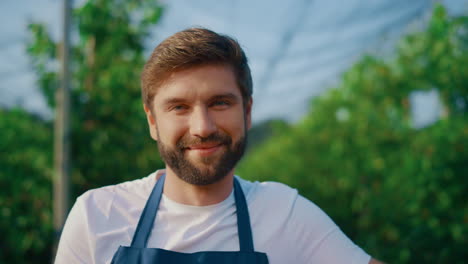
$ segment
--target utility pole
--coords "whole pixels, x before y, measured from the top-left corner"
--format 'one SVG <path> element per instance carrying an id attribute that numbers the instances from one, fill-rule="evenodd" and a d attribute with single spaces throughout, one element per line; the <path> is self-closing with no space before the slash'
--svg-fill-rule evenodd
<path id="1" fill-rule="evenodd" d="M 69 119 L 70 113 L 70 79 L 69 58 L 71 11 L 71 0 L 63 0 L 63 15 L 62 42 L 60 46 L 60 58 L 61 62 L 60 75 L 60 86 L 56 91 L 55 96 L 56 104 L 54 130 L 54 190 L 53 203 L 55 242 L 53 253 L 55 257 L 59 239 L 69 208 L 69 191 L 70 147 L 70 123 Z"/>

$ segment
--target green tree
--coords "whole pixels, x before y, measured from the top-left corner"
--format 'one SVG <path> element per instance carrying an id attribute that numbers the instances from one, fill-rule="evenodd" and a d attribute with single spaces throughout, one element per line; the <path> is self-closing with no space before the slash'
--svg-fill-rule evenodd
<path id="1" fill-rule="evenodd" d="M 73 11 L 73 46 L 71 50 L 72 90 L 71 132 L 72 160 L 71 166 L 72 199 L 89 189 L 143 177 L 163 165 L 158 155 L 155 143 L 150 139 L 141 101 L 139 75 L 144 63 L 144 44 L 153 25 L 157 23 L 162 13 L 162 7 L 157 1 L 143 0 L 89 0 Z M 0 263 L 17 263 L 50 262 L 52 241 L 52 155 L 52 123 L 36 118 L 22 111 L 9 111 L 1 110 L 0 115 L 2 153 L 0 157 L 1 172 L 0 181 L 3 190 L 0 194 L 0 229 L 5 235 L 1 245 Z M 58 43 L 52 39 L 47 28 L 42 23 L 29 24 L 31 36 L 27 49 L 38 77 L 38 83 L 50 106 L 54 110 L 54 93 L 58 85 Z"/>
<path id="2" fill-rule="evenodd" d="M 139 75 L 144 63 L 144 42 L 149 33 L 150 26 L 158 21 L 163 9 L 157 1 L 126 1 L 90 0 L 74 11 L 74 31 L 79 35 L 72 49 L 72 111 L 71 115 L 72 127 L 72 180 L 74 184 L 74 197 L 91 188 L 140 177 L 150 172 L 148 168 L 154 168 L 162 164 L 152 141 L 149 136 L 143 111 L 140 92 Z M 32 39 L 28 46 L 39 80 L 40 86 L 49 102 L 50 106 L 54 107 L 53 94 L 57 86 L 57 71 L 49 66 L 58 64 L 56 53 L 57 45 L 51 38 L 43 24 L 31 24 Z"/>
<path id="3" fill-rule="evenodd" d="M 2 236 L 0 243 L 0 263 L 24 263 L 25 259 L 49 259 L 51 250 L 45 250 L 52 239 L 52 197 L 51 193 L 52 161 L 51 155 L 52 149 L 51 126 L 40 119 L 18 109 L 0 110 L 0 129 L 2 137 L 0 141 L 0 148 L 2 153 L 0 157 L 0 185 L 1 189 L 0 196 L 0 229 Z"/>
<path id="4" fill-rule="evenodd" d="M 467 120 L 468 102 L 468 43 L 467 39 L 468 17 L 449 18 L 441 6 L 434 8 L 433 17 L 424 31 L 412 34 L 404 38 L 398 48 L 393 60 L 387 61 L 367 55 L 343 75 L 340 86 L 313 100 L 309 114 L 298 124 L 282 130 L 260 147 L 251 151 L 240 167 L 239 174 L 252 179 L 281 181 L 298 188 L 300 192 L 323 208 L 352 239 L 373 255 L 390 263 L 464 263 L 468 256 L 465 248 L 468 242 L 468 211 L 466 200 L 468 189 L 468 124 Z M 418 129 L 412 126 L 409 97 L 413 91 L 437 90 L 445 106 L 445 113 L 441 120 L 427 127 Z"/>

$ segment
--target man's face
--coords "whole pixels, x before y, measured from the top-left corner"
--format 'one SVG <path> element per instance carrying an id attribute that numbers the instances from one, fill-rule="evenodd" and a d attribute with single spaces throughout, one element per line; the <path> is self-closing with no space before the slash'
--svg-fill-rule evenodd
<path id="1" fill-rule="evenodd" d="M 250 117 L 251 101 L 244 107 L 242 96 L 230 66 L 204 66 L 173 73 L 165 84 L 159 88 L 153 102 L 153 112 L 145 108 L 150 126 L 152 137 L 157 140 L 160 153 L 167 166 L 186 182 L 196 185 L 205 185 L 215 183 L 229 174 L 243 155 L 246 143 L 246 133 L 250 125 Z"/>

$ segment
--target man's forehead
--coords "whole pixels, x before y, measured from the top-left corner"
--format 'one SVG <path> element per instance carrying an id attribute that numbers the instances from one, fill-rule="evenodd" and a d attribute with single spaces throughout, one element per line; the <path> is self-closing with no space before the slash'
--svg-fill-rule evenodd
<path id="1" fill-rule="evenodd" d="M 241 92 L 236 81 L 233 71 L 230 67 L 209 65 L 207 66 L 192 68 L 181 71 L 173 72 L 157 90 L 155 97 L 180 96 L 205 96 L 209 97 L 219 95 L 224 95 L 229 94 L 237 96 L 241 96 Z"/>
<path id="2" fill-rule="evenodd" d="M 220 73 L 224 73 L 224 77 L 231 79 L 235 81 L 235 75 L 232 66 L 225 64 L 220 64 L 215 63 L 211 64 L 204 64 L 193 66 L 186 68 L 181 68 L 168 73 L 164 81 L 165 83 L 169 82 L 185 77 L 192 76 L 196 74 L 203 75 L 210 77 L 218 76 Z"/>

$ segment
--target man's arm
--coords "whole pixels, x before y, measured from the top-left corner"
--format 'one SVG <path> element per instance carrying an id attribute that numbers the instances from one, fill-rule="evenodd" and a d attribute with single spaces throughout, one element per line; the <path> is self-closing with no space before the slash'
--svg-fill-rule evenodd
<path id="1" fill-rule="evenodd" d="M 377 260 L 373 258 L 372 258 L 369 263 L 370 264 L 384 264 L 384 263 Z"/>
<path id="2" fill-rule="evenodd" d="M 87 222 L 80 199 L 78 198 L 71 210 L 68 216 L 63 230 L 61 236 L 54 263 L 58 264 L 67 263 L 69 264 L 94 263 L 91 256 L 89 241 L 88 237 Z"/>
<path id="3" fill-rule="evenodd" d="M 299 195 L 298 195 L 295 200 L 293 209 L 288 218 L 288 222 L 284 228 L 284 241 L 294 241 L 293 248 L 288 248 L 289 251 L 294 251 L 300 258 L 299 263 L 341 263 L 382 264 L 374 259 L 352 242 L 330 218 L 320 208 L 310 201 Z"/>

